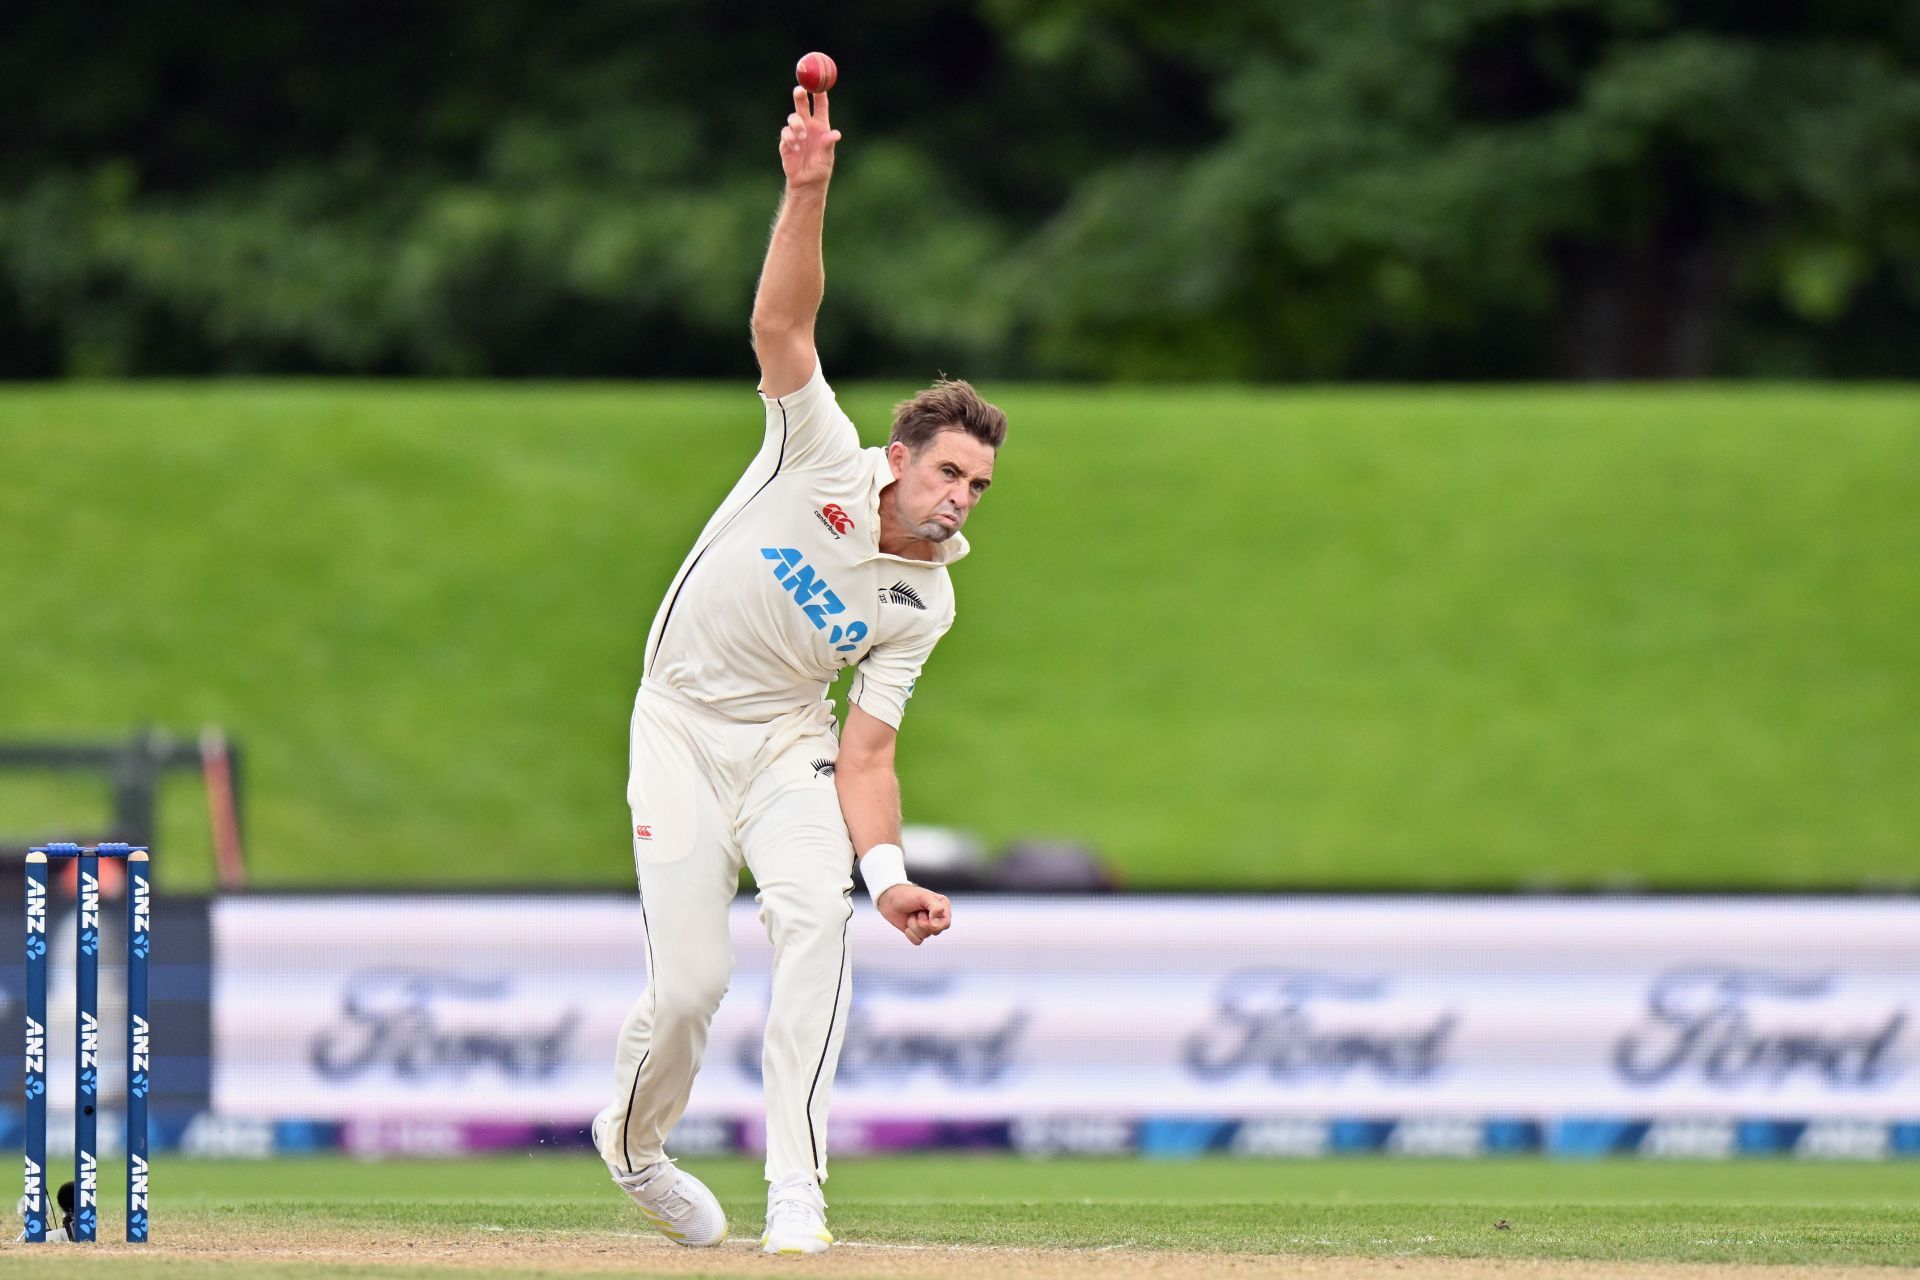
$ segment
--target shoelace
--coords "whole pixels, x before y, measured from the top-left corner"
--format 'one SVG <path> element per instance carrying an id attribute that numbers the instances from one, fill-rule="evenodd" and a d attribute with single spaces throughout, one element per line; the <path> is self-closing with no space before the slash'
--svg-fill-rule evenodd
<path id="1" fill-rule="evenodd" d="M 768 1229 L 769 1233 L 788 1230 L 810 1232 L 819 1230 L 825 1218 L 816 1207 L 806 1200 L 797 1198 L 783 1198 L 775 1201 L 769 1212 Z"/>
<path id="2" fill-rule="evenodd" d="M 671 1215 L 690 1211 L 694 1205 L 679 1189 L 678 1172 L 670 1167 L 645 1180 L 634 1179 L 630 1184 L 623 1180 L 623 1185 L 630 1185 L 658 1209 Z"/>

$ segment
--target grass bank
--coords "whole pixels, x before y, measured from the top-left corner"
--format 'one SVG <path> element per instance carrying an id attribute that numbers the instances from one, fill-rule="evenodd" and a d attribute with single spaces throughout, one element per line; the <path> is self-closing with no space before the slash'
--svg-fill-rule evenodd
<path id="1" fill-rule="evenodd" d="M 997 388 L 1014 425 L 968 561 L 956 570 L 960 620 L 923 679 L 901 745 L 908 816 L 984 833 L 1084 838 L 1140 886 L 1812 885 L 1915 882 L 1920 854 L 1920 396 L 1910 389 L 1784 387 L 1482 390 L 1061 389 Z M 252 860 L 266 885 L 363 882 L 628 884 L 622 793 L 627 715 L 651 612 L 694 534 L 758 444 L 759 405 L 746 387 L 263 383 L 19 386 L 0 391 L 0 736 L 120 735 L 133 725 L 226 725 L 250 750 Z M 100 818 L 104 797 L 48 780 L 0 777 L 0 833 L 50 835 Z M 205 882 L 204 825 L 191 783 L 169 795 L 167 879 Z M 904 387 L 858 386 L 842 398 L 871 437 Z"/>

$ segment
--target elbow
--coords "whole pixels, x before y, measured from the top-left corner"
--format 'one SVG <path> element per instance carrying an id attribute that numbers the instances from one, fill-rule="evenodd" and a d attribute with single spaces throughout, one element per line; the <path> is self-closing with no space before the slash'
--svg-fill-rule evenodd
<path id="1" fill-rule="evenodd" d="M 771 319 L 757 311 L 750 323 L 751 340 L 756 357 L 763 368 L 772 360 L 798 359 L 803 351 L 810 352 L 812 348 L 811 327 L 792 323 L 783 319 Z"/>
<path id="2" fill-rule="evenodd" d="M 757 302 L 750 319 L 750 331 L 757 348 L 771 342 L 788 341 L 804 333 L 805 327 L 792 317 L 781 315 L 762 304 Z"/>

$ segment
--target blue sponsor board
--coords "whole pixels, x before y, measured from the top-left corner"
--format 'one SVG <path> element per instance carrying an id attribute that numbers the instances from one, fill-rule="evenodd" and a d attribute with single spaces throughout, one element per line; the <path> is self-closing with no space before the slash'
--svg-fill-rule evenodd
<path id="1" fill-rule="evenodd" d="M 1168 1117 L 1146 1119 L 1139 1123 L 1136 1138 L 1136 1149 L 1141 1155 L 1170 1157 L 1189 1157 L 1226 1149 L 1239 1126 L 1237 1122 L 1213 1118 Z"/>
<path id="2" fill-rule="evenodd" d="M 1570 1159 L 1636 1156 L 1854 1158 L 1920 1158 L 1920 1122 L 1876 1122 L 1761 1119 L 1695 1122 L 1643 1117 L 1587 1117 L 1547 1121 L 1507 1118 L 1464 1120 L 1430 1117 L 1235 1118 L 1182 1116 L 1145 1118 L 1126 1123 L 1127 1141 L 1116 1143 L 1111 1127 L 1091 1122 L 1077 1126 L 1071 1117 L 1056 1117 L 1042 1141 L 1021 1143 L 1021 1126 L 1012 1126 L 1013 1147 L 1031 1154 L 1135 1154 L 1171 1158 L 1220 1153 L 1257 1157 L 1293 1155 L 1539 1155 Z M 1446 1133 L 1450 1147 L 1436 1146 L 1430 1135 Z M 1823 1133 L 1845 1136 L 1822 1143 L 1808 1140 Z M 1075 1144 L 1074 1133 L 1094 1135 L 1093 1141 Z"/>
<path id="3" fill-rule="evenodd" d="M 1566 1159 L 1648 1156 L 1741 1159 L 1763 1158 L 1920 1160 L 1920 1121 L 1844 1123 L 1845 1142 L 1808 1142 L 1822 1133 L 1823 1121 L 1761 1119 L 1713 1121 L 1673 1128 L 1673 1121 L 1642 1117 L 1595 1117 L 1547 1122 L 1514 1119 L 1446 1120 L 1439 1129 L 1455 1138 L 1450 1149 L 1437 1147 L 1425 1136 L 1435 1132 L 1436 1117 L 1245 1118 L 1194 1116 L 1153 1116 L 1128 1119 L 1056 1116 L 1044 1122 L 992 1120 L 857 1123 L 836 1127 L 836 1139 L 846 1152 L 1005 1150 L 1034 1156 L 1125 1155 L 1172 1159 L 1217 1155 L 1263 1158 L 1314 1156 L 1536 1155 Z M 164 1154 L 261 1158 L 343 1152 L 366 1156 L 463 1155 L 505 1151 L 591 1151 L 586 1123 L 503 1125 L 459 1122 L 428 1125 L 379 1121 L 224 1118 L 206 1112 L 154 1114 L 151 1151 Z M 667 1145 L 678 1155 L 758 1153 L 758 1126 L 751 1122 L 707 1117 L 690 1119 Z M 0 1107 L 0 1145 L 20 1146 L 22 1111 Z M 103 1112 L 103 1131 L 117 1119 Z M 53 1151 L 66 1150 L 56 1134 Z"/>

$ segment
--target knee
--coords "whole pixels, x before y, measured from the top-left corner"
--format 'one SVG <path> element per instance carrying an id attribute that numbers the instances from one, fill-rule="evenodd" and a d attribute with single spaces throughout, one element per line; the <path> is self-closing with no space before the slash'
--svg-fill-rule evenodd
<path id="1" fill-rule="evenodd" d="M 851 913 L 849 892 L 850 884 L 788 885 L 766 892 L 761 915 L 772 939 L 778 946 L 787 947 L 830 944 L 838 948 Z"/>
<path id="2" fill-rule="evenodd" d="M 668 980 L 657 982 L 653 995 L 653 1015 L 656 1031 L 668 1027 L 703 1026 L 710 1020 L 728 989 L 729 975 L 725 970 L 676 974 Z"/>

